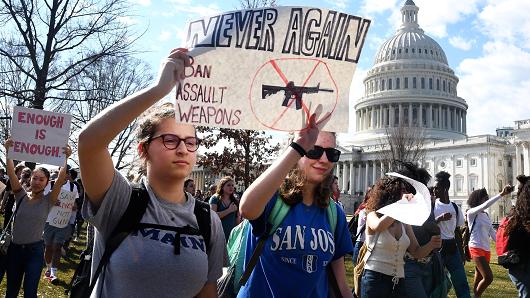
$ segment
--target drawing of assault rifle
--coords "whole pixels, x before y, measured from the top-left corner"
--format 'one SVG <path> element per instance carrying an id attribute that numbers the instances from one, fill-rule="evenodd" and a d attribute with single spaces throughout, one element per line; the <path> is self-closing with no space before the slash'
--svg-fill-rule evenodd
<path id="1" fill-rule="evenodd" d="M 289 107 L 289 101 L 294 98 L 296 110 L 302 109 L 302 94 L 309 94 L 321 92 L 329 92 L 333 93 L 334 91 L 330 89 L 320 89 L 320 83 L 318 83 L 316 87 L 309 87 L 295 86 L 293 81 L 289 81 L 285 87 L 280 86 L 268 85 L 262 85 L 262 99 L 264 99 L 268 96 L 275 94 L 280 91 L 284 91 L 284 100 L 282 106 Z"/>

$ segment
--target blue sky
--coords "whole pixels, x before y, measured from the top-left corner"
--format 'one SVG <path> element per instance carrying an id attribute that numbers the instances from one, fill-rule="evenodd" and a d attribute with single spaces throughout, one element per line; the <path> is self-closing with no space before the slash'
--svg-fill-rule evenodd
<path id="1" fill-rule="evenodd" d="M 437 41 L 445 51 L 450 65 L 460 79 L 458 87 L 458 95 L 466 100 L 469 106 L 467 119 L 468 135 L 494 134 L 497 127 L 512 126 L 514 120 L 530 119 L 530 19 L 526 16 L 530 8 L 530 1 L 526 0 L 414 0 L 419 9 L 419 23 L 426 33 Z M 232 0 L 223 2 L 182 0 L 130 0 L 133 10 L 130 17 L 124 17 L 122 21 L 137 26 L 137 30 L 147 30 L 136 46 L 144 52 L 138 56 L 147 61 L 156 72 L 160 61 L 171 49 L 182 45 L 182 38 L 186 22 L 204 16 L 237 9 L 241 6 L 239 1 Z M 362 79 L 373 64 L 373 59 L 379 47 L 385 40 L 393 35 L 401 22 L 400 8 L 406 0 L 323 0 L 317 1 L 311 0 L 299 1 L 277 0 L 277 5 L 290 6 L 308 6 L 332 9 L 369 18 L 372 23 L 352 84 L 350 99 L 350 107 L 362 96 Z"/>

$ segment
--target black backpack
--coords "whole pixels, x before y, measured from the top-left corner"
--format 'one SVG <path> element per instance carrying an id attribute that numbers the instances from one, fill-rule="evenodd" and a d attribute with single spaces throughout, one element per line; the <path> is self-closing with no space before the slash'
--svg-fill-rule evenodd
<path id="1" fill-rule="evenodd" d="M 142 184 L 133 186 L 131 197 L 126 210 L 113 231 L 107 240 L 104 252 L 101 258 L 91 282 L 90 283 L 91 271 L 91 253 L 83 252 L 78 266 L 70 283 L 70 288 L 64 292 L 72 298 L 83 298 L 90 297 L 99 276 L 109 261 L 112 254 L 119 246 L 122 242 L 131 232 L 144 228 L 160 228 L 160 225 L 140 223 L 149 202 L 149 195 L 144 185 Z M 171 229 L 177 233 L 191 235 L 201 235 L 204 239 L 207 253 L 209 253 L 209 245 L 211 237 L 210 205 L 195 199 L 195 205 L 194 212 L 199 228 L 198 230 L 189 226 L 181 227 L 175 227 Z M 180 254 L 180 241 L 179 237 L 175 237 L 176 241 L 172 244 L 175 246 L 175 254 Z M 168 229 L 167 225 L 162 228 Z"/>

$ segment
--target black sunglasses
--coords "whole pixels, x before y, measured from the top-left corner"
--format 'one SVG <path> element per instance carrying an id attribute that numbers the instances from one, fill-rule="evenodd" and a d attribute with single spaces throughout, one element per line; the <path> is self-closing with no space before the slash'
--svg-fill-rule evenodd
<path id="1" fill-rule="evenodd" d="M 314 146 L 314 148 L 310 150 L 306 153 L 307 158 L 312 159 L 320 159 L 324 152 L 326 152 L 327 159 L 331 162 L 336 162 L 339 160 L 341 153 L 340 151 L 334 148 L 324 148 L 320 146 Z"/>
<path id="2" fill-rule="evenodd" d="M 149 138 L 148 143 L 149 141 L 149 143 L 155 139 L 160 138 L 162 139 L 163 144 L 166 148 L 170 150 L 174 150 L 179 146 L 181 141 L 183 141 L 188 152 L 194 152 L 197 150 L 200 143 L 200 139 L 196 137 L 181 138 L 175 135 L 171 134 L 163 134 Z"/>

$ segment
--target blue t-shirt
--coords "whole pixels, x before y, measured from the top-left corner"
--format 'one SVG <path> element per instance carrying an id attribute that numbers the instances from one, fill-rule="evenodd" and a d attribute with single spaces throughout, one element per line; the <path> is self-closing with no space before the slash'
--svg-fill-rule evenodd
<path id="1" fill-rule="evenodd" d="M 274 234 L 266 240 L 261 256 L 246 284 L 241 287 L 237 297 L 328 297 L 328 284 L 326 270 L 329 263 L 353 251 L 353 247 L 347 226 L 346 218 L 341 208 L 337 208 L 337 223 L 335 235 L 332 234 L 326 210 L 315 205 L 307 206 L 301 202 L 291 207 L 287 215 Z M 268 217 L 277 198 L 273 198 L 269 202 L 261 216 L 257 219 L 251 222 L 250 234 L 247 240 L 245 267 L 253 252 L 261 235 L 266 232 Z"/>
<path id="2" fill-rule="evenodd" d="M 222 218 L 221 221 L 225 237 L 225 239 L 227 242 L 232 229 L 236 226 L 236 221 L 237 211 L 229 214 Z M 217 195 L 213 195 L 209 200 L 209 204 L 213 205 L 217 205 L 217 212 L 220 212 L 226 210 L 230 206 L 224 206 L 224 205 Z"/>

